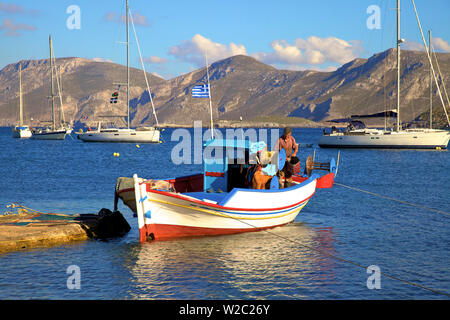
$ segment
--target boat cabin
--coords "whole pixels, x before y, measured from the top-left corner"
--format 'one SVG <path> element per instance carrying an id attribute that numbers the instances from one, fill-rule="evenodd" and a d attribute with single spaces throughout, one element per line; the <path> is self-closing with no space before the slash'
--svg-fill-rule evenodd
<path id="1" fill-rule="evenodd" d="M 271 151 L 267 151 L 267 147 L 265 142 L 259 142 L 253 143 L 243 140 L 212 139 L 206 142 L 203 146 L 203 172 L 199 174 L 185 176 L 162 180 L 147 180 L 150 189 L 154 189 L 169 190 L 176 193 L 181 193 L 195 197 L 196 193 L 204 198 L 206 193 L 214 197 L 222 197 L 236 188 L 241 189 L 253 189 L 252 182 L 254 171 L 259 163 L 262 173 L 269 180 L 264 189 L 279 189 L 279 180 L 277 176 L 278 170 L 282 170 L 286 160 L 284 149 L 279 152 Z M 130 188 L 133 183 L 132 178 L 124 178 L 119 178 L 116 186 L 117 190 Z"/>
<path id="2" fill-rule="evenodd" d="M 262 173 L 268 176 L 275 176 L 278 170 L 278 153 L 267 151 L 267 144 L 263 141 L 253 143 L 247 140 L 233 140 L 213 139 L 208 141 L 204 145 L 204 157 L 203 174 L 204 178 L 203 189 L 204 192 L 229 192 L 234 188 L 249 188 L 251 185 L 252 172 L 257 164 L 262 165 Z"/>

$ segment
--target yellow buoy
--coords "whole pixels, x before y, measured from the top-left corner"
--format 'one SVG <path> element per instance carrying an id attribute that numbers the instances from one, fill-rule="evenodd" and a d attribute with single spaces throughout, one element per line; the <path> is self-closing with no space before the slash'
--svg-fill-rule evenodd
<path id="1" fill-rule="evenodd" d="M 118 157 L 121 155 L 118 153 L 114 152 L 113 155 L 114 157 Z"/>
<path id="2" fill-rule="evenodd" d="M 436 150 L 441 150 L 441 147 L 438 146 L 437 148 L 436 146 Z"/>
<path id="3" fill-rule="evenodd" d="M 136 147 L 139 148 L 141 147 L 137 144 Z"/>

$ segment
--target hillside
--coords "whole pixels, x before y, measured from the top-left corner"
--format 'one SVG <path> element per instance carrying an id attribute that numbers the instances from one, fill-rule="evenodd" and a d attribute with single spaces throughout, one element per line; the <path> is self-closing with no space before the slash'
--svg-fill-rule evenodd
<path id="1" fill-rule="evenodd" d="M 239 55 L 215 62 L 210 66 L 210 74 L 214 119 L 226 121 L 237 121 L 241 115 L 244 120 L 296 117 L 316 121 L 346 117 L 352 114 L 364 114 L 396 108 L 396 53 L 394 48 L 365 59 L 356 59 L 345 64 L 333 72 L 279 70 L 247 56 Z M 61 66 L 64 104 L 66 119 L 83 123 L 92 124 L 106 114 L 126 114 L 125 90 L 121 89 L 118 104 L 110 105 L 109 98 L 117 83 L 125 81 L 125 67 L 121 65 L 78 58 L 58 58 L 55 64 Z M 148 74 L 158 118 L 161 123 L 177 125 L 191 125 L 194 120 L 209 122 L 209 100 L 191 98 L 191 87 L 206 80 L 206 69 L 202 68 L 175 78 L 167 80 Z M 402 121 L 409 121 L 419 117 L 425 117 L 428 109 L 429 67 L 424 52 L 402 51 L 401 108 Z M 22 61 L 23 71 L 25 118 L 43 122 L 51 117 L 47 97 L 49 94 L 49 59 Z M 18 88 L 18 62 L 7 66 L 0 71 L 0 125 L 11 125 L 17 120 Z M 131 95 L 130 100 L 132 125 L 152 125 L 154 121 L 142 71 L 131 68 Z M 446 83 L 450 82 L 450 54 L 438 53 L 439 64 Z M 442 107 L 436 98 L 434 105 L 436 123 L 442 116 Z M 124 125 L 124 119 L 116 118 L 117 124 Z"/>

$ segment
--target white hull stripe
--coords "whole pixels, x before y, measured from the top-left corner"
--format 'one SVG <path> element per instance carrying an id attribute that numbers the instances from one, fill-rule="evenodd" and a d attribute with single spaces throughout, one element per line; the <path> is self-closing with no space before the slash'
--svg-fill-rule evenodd
<path id="1" fill-rule="evenodd" d="M 306 205 L 309 200 L 306 200 L 299 204 L 293 207 L 283 210 L 271 212 L 261 213 L 237 212 L 233 212 L 222 210 L 212 210 L 208 208 L 178 204 L 161 200 L 149 199 L 148 201 L 180 207 L 202 212 L 219 216 L 224 217 L 239 219 L 255 220 L 264 219 L 270 219 L 282 217 L 293 213 L 301 209 Z M 261 217 L 254 217 L 259 216 Z"/>

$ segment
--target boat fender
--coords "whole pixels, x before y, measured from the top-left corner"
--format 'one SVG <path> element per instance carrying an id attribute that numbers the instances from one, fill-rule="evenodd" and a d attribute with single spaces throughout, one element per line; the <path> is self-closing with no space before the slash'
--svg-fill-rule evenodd
<path id="1" fill-rule="evenodd" d="M 286 160 L 286 151 L 283 149 L 282 148 L 279 152 L 278 157 L 278 170 L 282 170 L 284 167 Z"/>
<path id="2" fill-rule="evenodd" d="M 333 157 L 332 159 L 331 157 L 330 163 L 330 167 L 329 171 L 334 173 L 335 172 L 337 168 L 336 162 Z"/>
<path id="3" fill-rule="evenodd" d="M 270 187 L 271 190 L 275 190 L 279 189 L 279 181 L 277 176 L 275 176 L 277 175 L 273 176 L 271 180 Z"/>
<path id="4" fill-rule="evenodd" d="M 313 162 L 311 155 L 310 154 L 307 158 L 305 169 L 305 172 L 308 177 L 310 177 L 312 172 Z"/>

